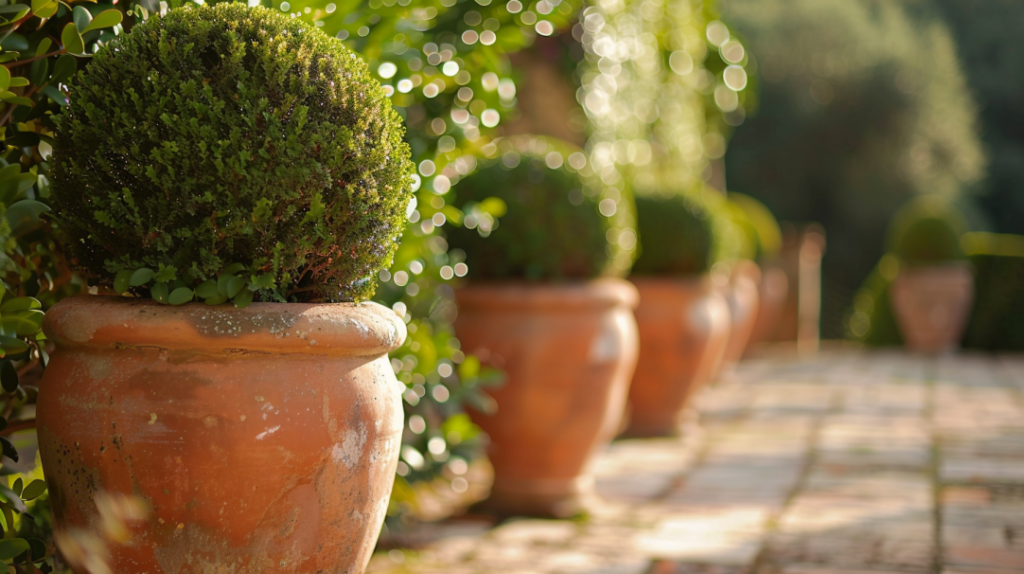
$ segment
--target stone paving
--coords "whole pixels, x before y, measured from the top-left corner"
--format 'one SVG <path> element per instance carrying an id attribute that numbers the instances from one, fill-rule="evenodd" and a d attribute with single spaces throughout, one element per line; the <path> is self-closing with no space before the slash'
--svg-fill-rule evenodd
<path id="1" fill-rule="evenodd" d="M 588 516 L 574 521 L 514 519 L 497 524 L 473 515 L 422 526 L 409 534 L 410 547 L 378 552 L 371 563 L 369 573 L 473 574 L 477 573 L 704 574 L 864 574 L 869 573 L 1024 574 L 1024 357 L 973 355 L 927 358 L 898 353 L 834 349 L 802 361 L 778 356 L 744 363 L 731 381 L 707 388 L 698 399 L 702 428 L 683 439 L 630 440 L 614 442 L 597 462 L 597 498 Z"/>

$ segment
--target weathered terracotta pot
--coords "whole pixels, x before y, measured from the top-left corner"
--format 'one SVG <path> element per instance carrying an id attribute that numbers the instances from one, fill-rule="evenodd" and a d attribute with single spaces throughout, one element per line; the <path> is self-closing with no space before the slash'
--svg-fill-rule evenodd
<path id="1" fill-rule="evenodd" d="M 728 304 L 712 283 L 709 275 L 697 278 L 632 278 L 640 294 L 640 302 L 635 312 L 640 336 L 639 362 L 629 390 L 629 426 L 625 434 L 635 437 L 664 436 L 679 434 L 686 415 L 689 399 L 720 368 L 729 336 L 730 320 Z"/>
<path id="2" fill-rule="evenodd" d="M 100 493 L 137 495 L 153 510 L 127 544 L 110 546 L 113 572 L 162 574 L 362 572 L 374 547 L 387 506 L 397 462 L 403 423 L 400 389 L 386 355 L 405 339 L 405 326 L 391 310 L 376 304 L 253 304 L 246 309 L 198 304 L 170 307 L 146 300 L 84 296 L 64 300 L 46 314 L 44 329 L 57 348 L 42 381 L 38 404 L 39 441 L 57 530 L 99 529 L 100 518 L 93 500 Z"/>
<path id="3" fill-rule="evenodd" d="M 779 266 L 768 266 L 763 268 L 761 280 L 758 284 L 758 297 L 759 303 L 754 326 L 743 355 L 749 355 L 751 351 L 758 343 L 769 340 L 777 329 L 784 313 L 790 290 L 789 280 L 785 270 Z"/>
<path id="4" fill-rule="evenodd" d="M 722 370 L 727 372 L 733 369 L 743 355 L 756 323 L 759 306 L 759 283 L 761 279 L 761 271 L 757 264 L 748 260 L 741 260 L 734 265 L 724 292 L 730 310 L 731 320 L 731 327 Z"/>
<path id="5" fill-rule="evenodd" d="M 635 288 L 624 280 L 607 280 L 570 284 L 513 284 L 473 285 L 456 292 L 460 312 L 454 326 L 465 351 L 479 355 L 505 370 L 508 378 L 503 386 L 489 391 L 499 406 L 495 414 L 470 413 L 472 417 L 491 437 L 488 452 L 496 476 L 490 497 L 482 506 L 497 513 L 564 517 L 580 512 L 593 481 L 589 468 L 595 451 L 617 433 L 638 351 L 637 330 L 632 310 L 639 299 Z"/>
<path id="6" fill-rule="evenodd" d="M 938 353 L 953 350 L 959 345 L 973 301 L 974 291 L 973 275 L 967 265 L 952 264 L 941 266 L 901 269 L 890 288 L 890 300 L 901 334 L 908 349 L 929 353 Z"/>

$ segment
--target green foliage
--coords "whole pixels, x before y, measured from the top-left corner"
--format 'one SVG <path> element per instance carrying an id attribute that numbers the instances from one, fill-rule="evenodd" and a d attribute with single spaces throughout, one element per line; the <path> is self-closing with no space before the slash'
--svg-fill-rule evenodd
<path id="1" fill-rule="evenodd" d="M 966 347 L 997 351 L 1024 351 L 1024 300 L 1019 296 L 1024 288 L 1024 236 L 986 233 L 970 233 L 965 236 L 965 250 L 973 267 L 975 278 L 975 299 L 962 344 Z"/>
<path id="2" fill-rule="evenodd" d="M 637 210 L 637 226 L 641 242 L 640 251 L 632 270 L 632 275 L 645 276 L 691 276 L 707 272 L 717 261 L 727 257 L 722 251 L 723 236 L 735 230 L 729 219 L 725 217 L 698 193 L 665 195 L 637 195 L 635 199 Z"/>
<path id="3" fill-rule="evenodd" d="M 885 255 L 867 277 L 855 295 L 852 309 L 846 317 L 846 334 L 848 338 L 861 342 L 869 346 L 901 346 L 903 342 L 890 302 L 889 289 L 900 268 L 899 260 L 894 255 Z"/>
<path id="4" fill-rule="evenodd" d="M 963 218 L 951 205 L 939 198 L 927 196 L 921 196 L 911 201 L 897 212 L 890 224 L 889 235 L 890 251 L 908 266 L 919 266 L 939 264 L 964 258 L 960 242 L 965 229 Z"/>
<path id="5" fill-rule="evenodd" d="M 618 193 L 607 194 L 602 186 L 592 185 L 584 154 L 561 142 L 546 138 L 526 136 L 502 140 L 485 150 L 486 157 L 474 173 L 462 179 L 455 189 L 464 217 L 461 226 L 447 232 L 450 245 L 463 251 L 474 280 L 508 279 L 547 280 L 587 279 L 609 275 L 622 275 L 626 269 L 616 265 L 622 252 L 632 252 L 636 243 L 636 233 L 629 225 L 633 220 L 632 198 Z"/>
<path id="6" fill-rule="evenodd" d="M 999 231 L 1007 233 L 1024 233 L 1024 151 L 1024 108 L 1019 103 L 1024 100 L 1024 76 L 1018 72 L 1024 64 L 1024 47 L 1019 38 L 1024 19 L 1024 3 L 1009 1 L 978 2 L 971 0 L 931 0 L 910 4 L 921 9 L 922 22 L 930 22 L 938 18 L 948 24 L 968 83 L 979 107 L 982 138 L 990 158 L 985 176 L 979 187 L 978 202 Z"/>
<path id="7" fill-rule="evenodd" d="M 729 192 L 728 199 L 738 225 L 742 230 L 751 248 L 752 254 L 751 259 L 769 259 L 777 255 L 782 246 L 782 233 L 778 222 L 768 208 L 761 202 L 748 195 L 733 192 Z"/>
<path id="8" fill-rule="evenodd" d="M 823 317 L 839 316 L 849 300 L 830 300 L 829 292 L 854 291 L 885 250 L 885 227 L 892 214 L 910 197 L 927 192 L 952 197 L 969 189 L 983 174 L 985 161 L 976 128 L 976 110 L 960 69 L 954 45 L 947 27 L 936 21 L 922 25 L 907 15 L 906 2 L 879 2 L 872 0 L 723 0 L 724 19 L 741 33 L 756 60 L 759 78 L 759 111 L 735 131 L 725 160 L 729 187 L 750 193 L 766 203 L 781 220 L 820 222 L 828 232 L 829 248 L 823 263 L 823 279 L 835 288 L 825 292 Z M 824 336 L 839 336 L 839 324 L 822 324 Z"/>
<path id="9" fill-rule="evenodd" d="M 49 165 L 53 132 L 52 118 L 67 101 L 62 86 L 100 47 L 121 33 L 122 13 L 107 2 L 78 2 L 36 1 L 30 4 L 11 4 L 0 8 L 0 138 L 4 144 L 0 150 L 0 408 L 0 449 L 5 457 L 0 485 L 0 562 L 8 570 L 22 574 L 65 570 L 55 554 L 42 473 L 30 457 L 20 457 L 19 452 L 36 450 L 34 433 L 24 431 L 32 428 L 38 381 L 48 360 L 45 337 L 40 328 L 44 308 L 74 289 L 77 283 L 64 263 L 55 229 L 45 215 L 49 210 Z"/>
<path id="10" fill-rule="evenodd" d="M 588 147 L 595 172 L 599 172 L 605 185 L 620 186 L 624 180 L 638 195 L 683 192 L 703 185 L 710 160 L 720 159 L 726 150 L 726 135 L 745 118 L 745 106 L 752 104 L 747 50 L 731 28 L 718 19 L 716 0 L 667 0 L 663 2 L 627 0 L 620 2 L 601 2 L 588 6 L 581 23 L 587 34 L 580 36 L 586 55 L 577 73 L 582 85 L 578 95 L 590 121 Z M 633 49 L 612 49 L 608 46 L 628 46 Z"/>
<path id="11" fill-rule="evenodd" d="M 137 25 L 119 41 L 118 51 L 101 51 L 90 66 L 72 81 L 70 104 L 61 118 L 54 151 L 53 192 L 55 211 L 67 235 L 77 266 L 108 284 L 128 274 L 131 287 L 148 286 L 154 299 L 177 305 L 199 297 L 212 304 L 230 299 L 244 306 L 256 292 L 261 299 L 312 301 L 362 300 L 374 293 L 377 272 L 390 263 L 405 222 L 411 168 L 399 118 L 379 85 L 356 55 L 308 24 L 267 9 L 225 4 L 177 10 Z"/>

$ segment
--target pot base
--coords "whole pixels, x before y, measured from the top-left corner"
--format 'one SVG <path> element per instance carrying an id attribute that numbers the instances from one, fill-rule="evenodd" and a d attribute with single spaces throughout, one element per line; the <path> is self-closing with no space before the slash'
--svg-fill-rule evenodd
<path id="1" fill-rule="evenodd" d="M 476 504 L 472 509 L 501 517 L 520 516 L 526 515 L 543 518 L 554 518 L 563 519 L 575 517 L 585 512 L 587 499 L 593 494 L 593 480 L 589 475 L 572 479 L 496 480 L 487 499 Z"/>

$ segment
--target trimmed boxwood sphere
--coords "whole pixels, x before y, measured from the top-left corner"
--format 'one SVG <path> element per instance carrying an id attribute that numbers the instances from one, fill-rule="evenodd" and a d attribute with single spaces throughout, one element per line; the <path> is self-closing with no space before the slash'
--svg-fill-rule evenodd
<path id="1" fill-rule="evenodd" d="M 965 229 L 964 217 L 945 200 L 938 197 L 922 196 L 912 200 L 898 211 L 890 224 L 889 239 L 892 252 L 904 263 L 911 266 L 919 266 L 939 264 L 964 258 L 960 242 Z"/>
<path id="2" fill-rule="evenodd" d="M 636 276 L 694 276 L 708 271 L 716 262 L 737 259 L 745 240 L 733 221 L 727 205 L 719 192 L 708 190 L 677 194 L 636 196 L 637 224 L 641 244 L 640 251 L 631 273 Z"/>
<path id="3" fill-rule="evenodd" d="M 239 262 L 252 272 L 272 275 L 278 294 L 297 301 L 339 301 L 367 299 L 375 289 L 377 272 L 392 261 L 411 197 L 411 166 L 402 123 L 383 90 L 354 53 L 313 26 L 273 10 L 233 3 L 175 10 L 137 25 L 117 43 L 101 51 L 70 86 L 68 107 L 57 123 L 52 193 L 57 218 L 69 238 L 72 259 L 79 268 L 108 284 L 119 270 L 175 268 L 178 277 L 193 285 Z"/>
<path id="4" fill-rule="evenodd" d="M 498 141 L 490 157 L 483 160 L 476 171 L 459 181 L 453 190 L 459 204 L 466 215 L 461 226 L 448 229 L 449 247 L 464 250 L 471 279 L 577 280 L 626 274 L 628 263 L 622 266 L 623 254 L 630 263 L 637 236 L 632 228 L 634 213 L 631 197 L 623 196 L 615 199 L 580 173 L 584 168 L 585 156 L 569 144 L 556 140 L 534 136 L 519 136 Z"/>

